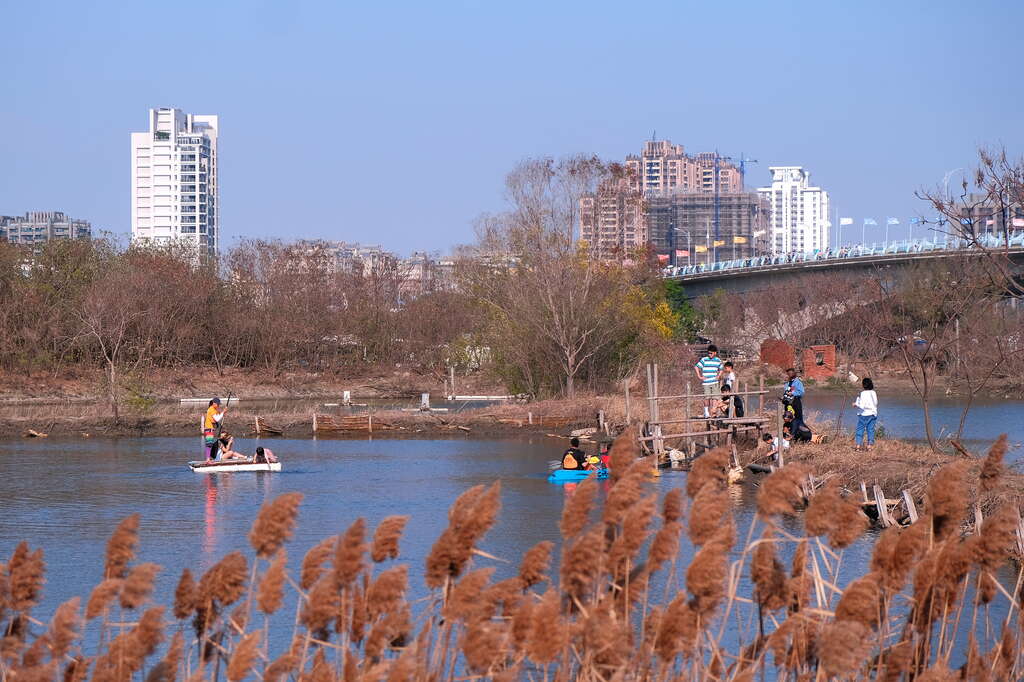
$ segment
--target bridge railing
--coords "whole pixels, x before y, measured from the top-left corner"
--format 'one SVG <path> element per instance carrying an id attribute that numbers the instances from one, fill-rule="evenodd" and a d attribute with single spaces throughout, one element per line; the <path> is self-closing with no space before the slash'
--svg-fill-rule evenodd
<path id="1" fill-rule="evenodd" d="M 666 266 L 662 271 L 665 277 L 675 277 L 810 262 L 850 260 L 890 255 L 965 250 L 977 247 L 973 241 L 954 238 L 946 238 L 941 240 L 907 240 L 878 244 L 860 245 L 807 252 L 757 256 L 741 259 L 688 265 Z M 984 234 L 977 239 L 978 243 L 984 248 L 1001 248 L 1004 244 L 1004 236 L 996 234 Z M 1016 230 L 1009 233 L 1009 244 L 1011 248 L 1024 248 L 1024 231 Z"/>

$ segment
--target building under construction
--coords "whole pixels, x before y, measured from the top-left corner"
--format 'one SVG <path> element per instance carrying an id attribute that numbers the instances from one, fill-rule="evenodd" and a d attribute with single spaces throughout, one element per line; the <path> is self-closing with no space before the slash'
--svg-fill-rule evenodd
<path id="1" fill-rule="evenodd" d="M 648 242 L 647 224 L 644 216 L 642 195 L 639 191 L 630 187 L 627 179 L 605 181 L 596 193 L 586 195 L 580 199 L 580 239 L 587 245 L 591 257 L 600 260 L 622 259 Z"/>
<path id="2" fill-rule="evenodd" d="M 584 195 L 580 201 L 580 238 L 587 246 L 592 257 L 602 260 L 613 260 L 640 247 L 652 248 L 662 263 L 683 264 L 742 258 L 762 250 L 758 241 L 765 237 L 768 221 L 769 205 L 755 193 L 744 192 L 743 166 L 732 163 L 732 159 L 713 153 L 687 154 L 681 145 L 653 140 L 646 142 L 640 155 L 626 156 L 624 176 L 601 184 L 596 193 Z"/>
<path id="3" fill-rule="evenodd" d="M 669 192 L 648 192 L 645 202 L 648 237 L 651 248 L 664 264 L 683 265 L 740 259 L 763 253 L 767 245 L 765 241 L 770 208 L 767 202 L 755 192 L 721 192 L 717 195 L 704 192 L 673 191 Z"/>

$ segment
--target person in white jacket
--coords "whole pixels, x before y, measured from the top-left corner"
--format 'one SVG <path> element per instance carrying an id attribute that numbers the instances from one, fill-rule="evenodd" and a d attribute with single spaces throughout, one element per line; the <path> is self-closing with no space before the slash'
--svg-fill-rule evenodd
<path id="1" fill-rule="evenodd" d="M 866 448 L 871 450 L 875 440 L 875 427 L 878 411 L 878 400 L 871 378 L 863 378 L 862 383 L 863 389 L 853 404 L 859 409 L 855 440 L 857 450 L 861 449 L 866 437 Z"/>

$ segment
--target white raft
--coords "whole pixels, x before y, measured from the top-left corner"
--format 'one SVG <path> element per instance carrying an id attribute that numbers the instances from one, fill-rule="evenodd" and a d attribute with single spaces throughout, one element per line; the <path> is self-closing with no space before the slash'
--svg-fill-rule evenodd
<path id="1" fill-rule="evenodd" d="M 281 471 L 281 462 L 265 463 L 267 462 L 256 463 L 249 459 L 244 460 L 202 461 L 190 461 L 189 466 L 193 472 L 200 473 L 248 472 L 258 472 L 262 471 L 275 472 Z"/>

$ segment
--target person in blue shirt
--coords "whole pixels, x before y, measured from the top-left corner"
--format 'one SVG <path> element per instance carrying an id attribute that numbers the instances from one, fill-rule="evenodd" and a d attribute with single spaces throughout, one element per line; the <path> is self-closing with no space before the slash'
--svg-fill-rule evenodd
<path id="1" fill-rule="evenodd" d="M 788 378 L 785 395 L 793 409 L 794 413 L 794 421 L 798 424 L 803 424 L 802 398 L 805 392 L 804 387 L 795 369 L 791 367 L 786 370 Z"/>

